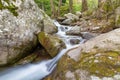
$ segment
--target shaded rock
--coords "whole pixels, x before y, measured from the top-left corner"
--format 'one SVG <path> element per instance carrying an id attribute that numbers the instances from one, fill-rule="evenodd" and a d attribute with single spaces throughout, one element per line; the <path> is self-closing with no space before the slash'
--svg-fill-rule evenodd
<path id="1" fill-rule="evenodd" d="M 80 40 L 78 39 L 70 39 L 70 42 L 73 46 L 75 44 L 79 44 Z"/>
<path id="2" fill-rule="evenodd" d="M 44 32 L 40 32 L 38 35 L 38 38 L 40 43 L 52 57 L 56 56 L 60 50 L 61 51 L 64 47 L 65 49 L 65 43 L 61 40 L 58 38 L 48 34 Z"/>
<path id="3" fill-rule="evenodd" d="M 76 27 L 72 27 L 70 30 L 66 31 L 66 34 L 69 35 L 81 35 L 81 27 L 79 26 L 74 26 Z"/>
<path id="4" fill-rule="evenodd" d="M 37 40 L 37 36 L 34 34 L 36 34 L 41 31 L 41 29 L 43 26 L 44 24 L 44 31 L 49 32 L 47 33 L 52 33 L 57 32 L 57 30 L 51 19 L 41 10 L 39 8 L 35 3 L 33 0 L 14 0 L 16 1 L 11 0 L 11 4 L 12 3 L 19 8 L 15 11 L 18 13 L 18 16 L 14 16 L 12 13 L 5 9 L 1 10 L 0 11 L 0 65 L 4 65 L 13 63 L 26 56 L 32 52 L 36 47 L 38 42 Z M 4 0 L 3 1 L 4 3 Z"/>
<path id="5" fill-rule="evenodd" d="M 57 17 L 57 21 L 60 22 L 64 21 L 65 19 L 65 17 Z"/>
<path id="6" fill-rule="evenodd" d="M 54 80 L 58 79 L 63 80 L 68 80 L 68 78 L 72 78 L 74 80 L 99 80 L 97 79 L 103 80 L 107 80 L 109 79 L 116 80 L 116 76 L 118 76 L 115 74 L 119 74 L 120 70 L 120 37 L 120 28 L 115 30 L 114 30 L 110 32 L 103 34 L 100 35 L 96 37 L 89 40 L 85 43 L 76 48 L 69 50 L 60 60 L 57 67 L 57 71 L 55 72 L 50 76 L 49 75 L 49 80 Z M 65 75 L 70 74 L 71 76 L 67 76 Z M 82 73 L 84 74 L 80 74 L 80 72 Z M 72 75 L 74 77 L 71 77 Z M 117 79 L 118 80 L 120 79 L 120 78 Z"/>
<path id="7" fill-rule="evenodd" d="M 61 23 L 64 25 L 68 25 L 72 24 L 73 20 L 71 19 L 66 19 Z"/>
<path id="8" fill-rule="evenodd" d="M 99 35 L 99 34 L 92 33 L 88 32 L 81 32 L 83 38 L 88 40 Z"/>
<path id="9" fill-rule="evenodd" d="M 80 19 L 82 17 L 82 13 L 79 11 L 77 11 L 75 15 L 79 17 Z"/>
<path id="10" fill-rule="evenodd" d="M 37 62 L 41 62 L 39 61 L 50 59 L 51 57 L 47 52 L 45 49 L 41 48 L 37 48 L 33 53 L 26 57 L 20 60 L 16 63 L 13 65 L 20 65 L 30 63 Z"/>

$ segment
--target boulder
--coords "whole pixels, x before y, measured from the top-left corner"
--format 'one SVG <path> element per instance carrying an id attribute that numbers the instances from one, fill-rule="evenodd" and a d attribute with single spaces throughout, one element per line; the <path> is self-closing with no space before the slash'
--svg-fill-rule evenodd
<path id="1" fill-rule="evenodd" d="M 61 58 L 58 64 L 57 69 L 54 73 L 45 79 L 46 80 L 57 80 L 55 79 L 64 80 L 120 80 L 119 74 L 120 70 L 120 28 L 115 30 L 114 30 L 110 32 L 103 34 L 100 35 L 87 41 L 86 43 L 82 44 L 78 47 L 70 50 Z"/>
<path id="2" fill-rule="evenodd" d="M 81 35 L 81 27 L 79 26 L 74 26 L 76 27 L 72 27 L 70 30 L 66 31 L 66 34 L 69 35 Z"/>
<path id="3" fill-rule="evenodd" d="M 75 15 L 79 17 L 77 18 L 81 18 L 82 17 L 82 13 L 79 11 L 77 11 Z"/>
<path id="4" fill-rule="evenodd" d="M 79 20 L 80 13 L 75 14 L 77 15 L 70 13 L 66 14 L 64 16 L 66 19 L 62 21 L 62 24 L 66 25 L 70 25 L 75 22 Z"/>
<path id="5" fill-rule="evenodd" d="M 82 37 L 87 40 L 88 40 L 95 37 L 99 35 L 100 34 L 95 33 L 85 32 L 81 32 Z"/>
<path id="6" fill-rule="evenodd" d="M 72 19 L 64 19 L 66 20 L 62 21 L 62 24 L 65 25 L 71 25 L 73 21 Z"/>
<path id="7" fill-rule="evenodd" d="M 66 17 L 68 19 L 72 19 L 74 21 L 79 20 L 79 17 L 71 13 L 67 13 L 69 14 L 65 14 L 64 17 Z"/>
<path id="8" fill-rule="evenodd" d="M 65 17 L 57 17 L 57 21 L 60 22 L 64 21 L 65 19 Z"/>
<path id="9" fill-rule="evenodd" d="M 65 44 L 62 40 L 57 37 L 55 37 L 44 32 L 40 32 L 38 35 L 38 38 L 40 43 L 46 50 L 49 54 L 50 55 L 53 57 L 57 55 L 63 48 L 66 48 Z"/>
<path id="10" fill-rule="evenodd" d="M 16 11 L 18 15 L 16 16 L 13 15 L 10 11 L 6 9 L 0 10 L 0 64 L 1 66 L 4 65 L 13 63 L 26 56 L 31 53 L 34 49 L 35 47 L 36 49 L 37 43 L 38 43 L 36 34 L 41 31 L 41 29 L 43 26 L 44 24 L 44 31 L 48 33 L 53 33 L 57 32 L 57 29 L 55 25 L 54 25 L 52 20 L 40 9 L 39 8 L 35 3 L 34 0 L 9 0 L 11 1 L 10 3 L 15 5 L 18 9 Z M 7 4 L 6 2 L 5 4 Z"/>
<path id="11" fill-rule="evenodd" d="M 78 39 L 70 39 L 70 44 L 75 45 L 75 44 L 79 44 L 80 42 L 80 40 Z"/>

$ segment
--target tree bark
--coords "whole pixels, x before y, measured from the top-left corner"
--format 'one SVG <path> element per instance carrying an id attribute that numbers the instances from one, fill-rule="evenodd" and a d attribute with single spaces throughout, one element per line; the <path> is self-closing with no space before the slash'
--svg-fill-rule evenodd
<path id="1" fill-rule="evenodd" d="M 50 0 L 51 8 L 51 15 L 52 13 L 51 17 L 54 18 L 56 17 L 56 11 L 53 0 Z"/>
<path id="2" fill-rule="evenodd" d="M 62 4 L 62 0 L 59 0 L 58 9 L 58 16 L 60 16 L 60 9 Z"/>
<path id="3" fill-rule="evenodd" d="M 45 11 L 44 4 L 44 2 L 42 2 L 42 6 L 41 7 L 43 11 Z"/>
<path id="4" fill-rule="evenodd" d="M 69 12 L 72 13 L 73 11 L 73 0 L 69 0 Z"/>
<path id="5" fill-rule="evenodd" d="M 101 0 L 98 0 L 98 8 L 100 8 L 101 2 Z"/>
<path id="6" fill-rule="evenodd" d="M 87 0 L 82 0 L 82 12 L 86 11 L 87 10 L 88 10 Z"/>

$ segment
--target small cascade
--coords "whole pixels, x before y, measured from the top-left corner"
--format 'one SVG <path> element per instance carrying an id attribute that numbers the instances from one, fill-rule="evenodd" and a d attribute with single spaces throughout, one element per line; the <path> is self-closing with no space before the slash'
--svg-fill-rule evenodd
<path id="1" fill-rule="evenodd" d="M 69 50 L 76 47 L 81 43 L 85 41 L 79 36 L 76 36 L 66 35 L 66 31 L 70 30 L 73 27 L 61 25 L 56 21 L 54 21 L 54 23 L 58 28 L 58 32 L 55 34 L 57 35 L 63 40 L 66 45 L 66 49 L 61 50 L 57 56 L 50 60 L 43 61 L 35 64 L 28 64 L 15 67 L 5 71 L 1 73 L 0 74 L 0 80 L 41 80 L 46 76 L 50 74 L 54 69 L 56 66 L 58 61 L 64 54 L 65 53 Z M 78 40 L 78 43 L 76 44 L 72 44 L 71 41 L 72 40 Z"/>
<path id="2" fill-rule="evenodd" d="M 54 21 L 54 23 L 58 28 L 58 32 L 56 34 L 63 40 L 67 47 L 68 48 L 73 47 L 80 44 L 80 43 L 84 41 L 85 40 L 81 38 L 83 37 L 78 36 L 68 35 L 66 35 L 66 31 L 70 30 L 72 27 L 73 26 L 67 26 L 61 25 L 56 21 Z M 71 40 L 79 40 L 79 43 L 75 44 L 73 44 L 69 41 Z"/>

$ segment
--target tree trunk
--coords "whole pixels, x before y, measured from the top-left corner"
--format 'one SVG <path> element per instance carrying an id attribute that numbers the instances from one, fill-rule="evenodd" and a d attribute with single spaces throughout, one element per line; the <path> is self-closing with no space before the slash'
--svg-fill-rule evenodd
<path id="1" fill-rule="evenodd" d="M 86 11 L 87 10 L 88 10 L 87 0 L 82 0 L 82 12 Z"/>
<path id="2" fill-rule="evenodd" d="M 60 16 L 60 8 L 62 4 L 62 0 L 59 0 L 58 9 L 58 16 Z"/>
<path id="3" fill-rule="evenodd" d="M 73 0 L 69 0 L 69 12 L 72 13 L 73 11 Z"/>
<path id="4" fill-rule="evenodd" d="M 50 0 L 51 8 L 51 15 L 52 13 L 51 17 L 54 18 L 56 17 L 56 11 L 53 0 Z"/>
<path id="5" fill-rule="evenodd" d="M 101 2 L 101 0 L 98 0 L 98 8 L 100 8 Z"/>
<path id="6" fill-rule="evenodd" d="M 42 2 L 42 10 L 45 11 L 44 4 L 44 2 Z"/>

